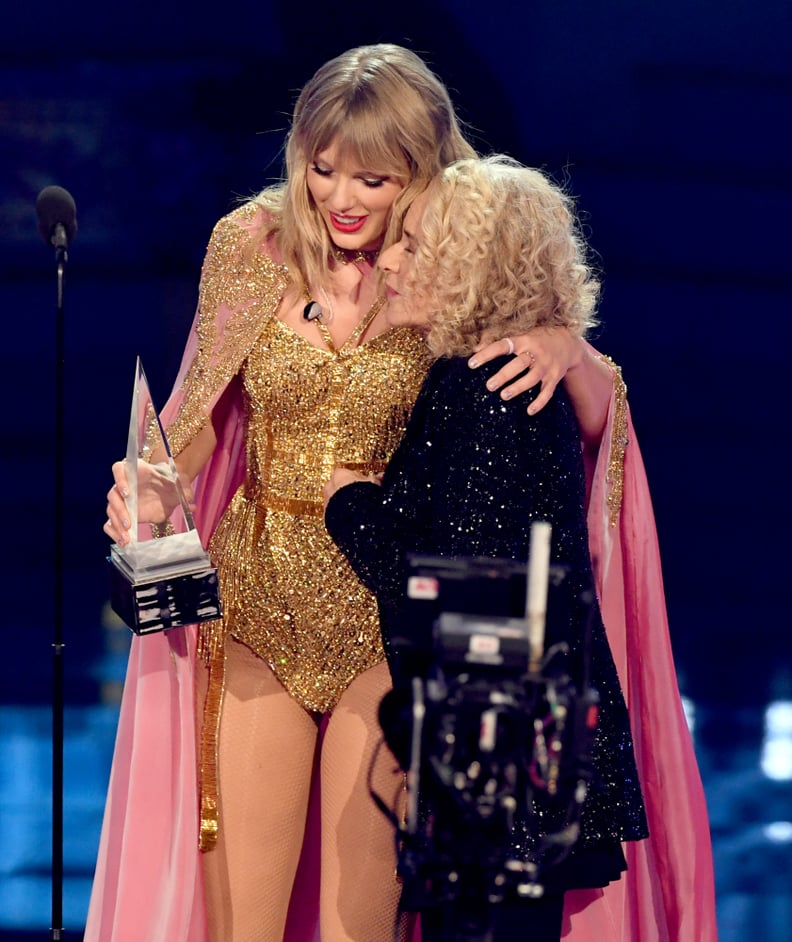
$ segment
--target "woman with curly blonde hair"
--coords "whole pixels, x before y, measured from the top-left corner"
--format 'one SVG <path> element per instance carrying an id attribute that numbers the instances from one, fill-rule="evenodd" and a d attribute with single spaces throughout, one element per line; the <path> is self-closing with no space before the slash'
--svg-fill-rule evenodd
<path id="1" fill-rule="evenodd" d="M 518 402 L 494 402 L 469 367 L 468 355 L 486 339 L 501 345 L 503 355 L 481 367 L 491 377 L 514 351 L 513 336 L 537 326 L 565 330 L 581 338 L 593 321 L 598 288 L 569 198 L 542 173 L 500 156 L 462 160 L 445 169 L 407 211 L 401 241 L 384 251 L 378 262 L 386 277 L 388 323 L 422 328 L 436 360 L 425 379 L 401 442 L 380 481 L 337 467 L 325 489 L 325 526 L 363 582 L 377 597 L 386 649 L 396 688 L 409 691 L 412 676 L 425 670 L 431 644 L 407 599 L 407 556 L 485 557 L 527 561 L 532 522 L 552 524 L 551 562 L 566 567 L 562 602 L 547 627 L 546 648 L 564 642 L 570 676 L 580 677 L 588 611 L 582 599 L 593 598 L 589 642 L 590 677 L 599 694 L 600 715 L 590 757 L 592 776 L 581 814 L 579 836 L 570 854 L 560 862 L 552 858 L 553 835 L 544 830 L 553 818 L 541 790 L 533 792 L 534 810 L 515 824 L 509 859 L 518 847 L 524 864 L 537 866 L 545 892 L 539 899 L 524 899 L 513 886 L 491 911 L 495 941 L 557 942 L 562 937 L 578 940 L 689 942 L 716 939 L 711 862 L 704 799 L 673 670 L 651 508 L 622 387 L 608 423 L 603 457 L 587 487 L 579 425 L 563 388 L 533 417 Z M 423 942 L 465 937 L 461 927 L 472 911 L 479 919 L 489 903 L 479 872 L 459 892 L 439 876 L 437 891 L 421 898 Z M 431 818 L 436 801 L 451 801 L 442 790 L 420 795 Z M 637 719 L 632 730 L 623 691 L 627 691 Z"/>
<path id="2" fill-rule="evenodd" d="M 479 160 L 462 160 L 448 167 L 424 197 L 420 239 L 408 286 L 422 295 L 421 305 L 428 320 L 428 344 L 436 356 L 461 356 L 471 353 L 484 339 L 497 340 L 538 327 L 562 327 L 579 336 L 596 323 L 594 313 L 600 287 L 587 260 L 586 244 L 580 235 L 571 199 L 538 170 L 527 168 L 504 156 L 497 155 Z M 381 266 L 387 271 L 391 255 L 382 255 Z"/>

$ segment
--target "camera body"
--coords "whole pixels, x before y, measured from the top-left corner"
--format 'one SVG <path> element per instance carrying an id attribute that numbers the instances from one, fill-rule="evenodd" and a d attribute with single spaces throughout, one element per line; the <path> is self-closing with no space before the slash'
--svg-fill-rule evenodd
<path id="1" fill-rule="evenodd" d="M 548 642 L 541 665 L 532 666 L 525 609 L 526 567 L 511 560 L 411 556 L 403 628 L 393 640 L 396 662 L 394 691 L 384 699 L 379 715 L 385 738 L 407 775 L 407 810 L 402 820 L 392 816 L 397 829 L 404 911 L 421 911 L 437 906 L 465 911 L 465 924 L 488 924 L 492 907 L 508 898 L 536 898 L 543 894 L 545 877 L 563 860 L 576 841 L 589 773 L 590 749 L 596 723 L 596 692 L 587 684 L 585 672 L 571 670 L 568 647 L 561 639 L 570 610 L 565 568 L 550 566 L 547 609 Z"/>

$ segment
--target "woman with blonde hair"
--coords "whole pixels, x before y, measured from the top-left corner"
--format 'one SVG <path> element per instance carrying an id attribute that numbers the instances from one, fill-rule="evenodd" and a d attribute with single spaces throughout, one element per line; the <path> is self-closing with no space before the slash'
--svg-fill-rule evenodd
<path id="1" fill-rule="evenodd" d="M 314 903 L 297 870 L 311 809 L 320 803 L 320 918 L 322 942 L 374 942 L 391 939 L 399 892 L 390 832 L 371 802 L 365 778 L 378 735 L 376 708 L 389 683 L 376 605 L 329 538 L 323 526 L 321 488 L 335 465 L 378 474 L 398 442 L 431 358 L 420 330 L 392 330 L 385 319 L 374 262 L 399 235 L 403 209 L 448 162 L 474 154 L 460 131 L 447 91 L 419 57 L 399 46 L 377 45 L 350 50 L 321 67 L 299 95 L 286 148 L 286 179 L 235 210 L 215 226 L 202 269 L 198 308 L 174 391 L 162 415 L 178 470 L 195 504 L 196 525 L 220 574 L 223 620 L 133 640 L 86 936 L 88 941 L 279 942 L 284 936 L 304 942 L 313 936 Z M 517 338 L 546 400 L 568 370 L 583 402 L 594 401 L 592 435 L 597 438 L 598 383 L 610 389 L 609 375 L 568 332 Z M 108 499 L 105 533 L 122 545 L 130 539 L 126 470 L 120 461 Z M 169 518 L 154 463 L 139 467 L 139 521 L 159 525 Z M 391 764 L 380 760 L 373 775 L 383 791 L 401 780 Z"/>
<path id="2" fill-rule="evenodd" d="M 421 198 L 413 213 L 420 218 L 420 240 L 416 240 L 406 284 L 410 299 L 416 296 L 430 349 L 436 357 L 468 356 L 485 340 L 498 340 L 537 328 L 564 328 L 580 337 L 594 324 L 599 285 L 587 261 L 585 244 L 579 232 L 570 199 L 540 171 L 525 167 L 507 157 L 496 155 L 478 160 L 461 160 L 448 167 Z M 389 295 L 388 323 L 400 325 L 405 299 Z M 401 256 L 401 245 L 382 252 L 379 265 L 387 275 L 394 257 Z M 399 263 L 398 279 L 404 279 L 405 261 Z M 409 239 L 410 228 L 406 220 L 404 228 Z"/>
<path id="3" fill-rule="evenodd" d="M 336 469 L 325 489 L 327 528 L 363 582 L 377 595 L 386 650 L 397 687 L 408 690 L 411 677 L 427 669 L 432 645 L 407 598 L 407 556 L 488 557 L 527 561 L 532 523 L 543 520 L 552 524 L 551 561 L 567 568 L 560 615 L 549 621 L 546 648 L 563 641 L 570 653 L 565 669 L 580 680 L 585 630 L 590 630 L 590 677 L 599 694 L 600 714 L 590 758 L 592 775 L 580 820 L 580 835 L 570 854 L 558 863 L 553 857 L 553 805 L 539 787 L 534 793 L 534 813 L 517 822 L 510 854 L 538 867 L 544 896 L 526 901 L 512 888 L 504 902 L 492 907 L 494 942 L 578 940 L 693 942 L 716 939 L 711 862 L 705 803 L 674 676 L 651 513 L 637 447 L 623 400 L 608 427 L 609 445 L 587 489 L 579 427 L 563 389 L 534 417 L 513 401 L 496 409 L 466 359 L 487 337 L 508 354 L 515 336 L 535 328 L 563 329 L 581 338 L 594 319 L 598 287 L 569 198 L 542 173 L 497 155 L 486 159 L 464 159 L 447 168 L 406 212 L 401 240 L 381 253 L 379 263 L 386 275 L 388 323 L 422 329 L 436 359 L 423 383 L 404 436 L 380 482 L 345 468 Z M 475 903 L 476 880 L 451 905 L 441 877 L 435 897 L 422 901 L 424 942 L 461 938 L 465 920 L 488 906 L 485 894 Z M 431 790 L 423 811 L 431 816 L 450 796 Z M 505 356 L 482 367 L 488 376 L 505 364 Z M 632 712 L 632 731 L 622 689 L 627 693 Z M 585 594 L 595 598 L 591 622 Z"/>

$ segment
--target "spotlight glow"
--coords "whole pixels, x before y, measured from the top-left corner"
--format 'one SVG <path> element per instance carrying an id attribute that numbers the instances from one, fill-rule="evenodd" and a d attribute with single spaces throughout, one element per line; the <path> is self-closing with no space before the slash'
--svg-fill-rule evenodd
<path id="1" fill-rule="evenodd" d="M 774 701 L 769 704 L 765 712 L 765 729 L 760 762 L 760 768 L 767 777 L 775 781 L 783 781 L 792 780 L 792 701 Z"/>
<path id="2" fill-rule="evenodd" d="M 696 716 L 696 710 L 695 703 L 686 696 L 682 696 L 681 699 L 683 710 L 688 728 L 692 736 L 695 730 Z"/>
<path id="3" fill-rule="evenodd" d="M 777 821 L 766 825 L 763 829 L 764 834 L 767 839 L 773 843 L 783 844 L 792 843 L 792 822 L 788 821 Z"/>

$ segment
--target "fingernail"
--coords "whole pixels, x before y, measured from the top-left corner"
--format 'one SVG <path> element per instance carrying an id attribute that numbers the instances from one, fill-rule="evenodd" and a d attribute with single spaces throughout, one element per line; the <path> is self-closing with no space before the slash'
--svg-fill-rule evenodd
<path id="1" fill-rule="evenodd" d="M 126 487 L 124 487 L 121 492 L 123 497 L 125 498 L 129 496 L 129 489 Z"/>
<path id="2" fill-rule="evenodd" d="M 123 519 L 122 522 L 122 526 L 123 524 L 124 528 L 128 529 L 130 525 L 130 523 L 128 519 Z"/>
<path id="3" fill-rule="evenodd" d="M 469 360 L 469 364 L 470 368 L 475 368 L 479 366 L 479 361 L 475 358 L 473 358 Z"/>
<path id="4" fill-rule="evenodd" d="M 494 380 L 491 380 L 487 381 L 486 386 L 488 390 L 493 391 L 497 388 L 496 384 Z"/>
<path id="5" fill-rule="evenodd" d="M 505 389 L 502 394 L 502 398 L 505 400 L 512 398 L 513 392 L 509 389 Z"/>
<path id="6" fill-rule="evenodd" d="M 536 409 L 534 405 L 530 405 L 527 409 L 527 413 L 532 416 L 536 413 Z"/>

